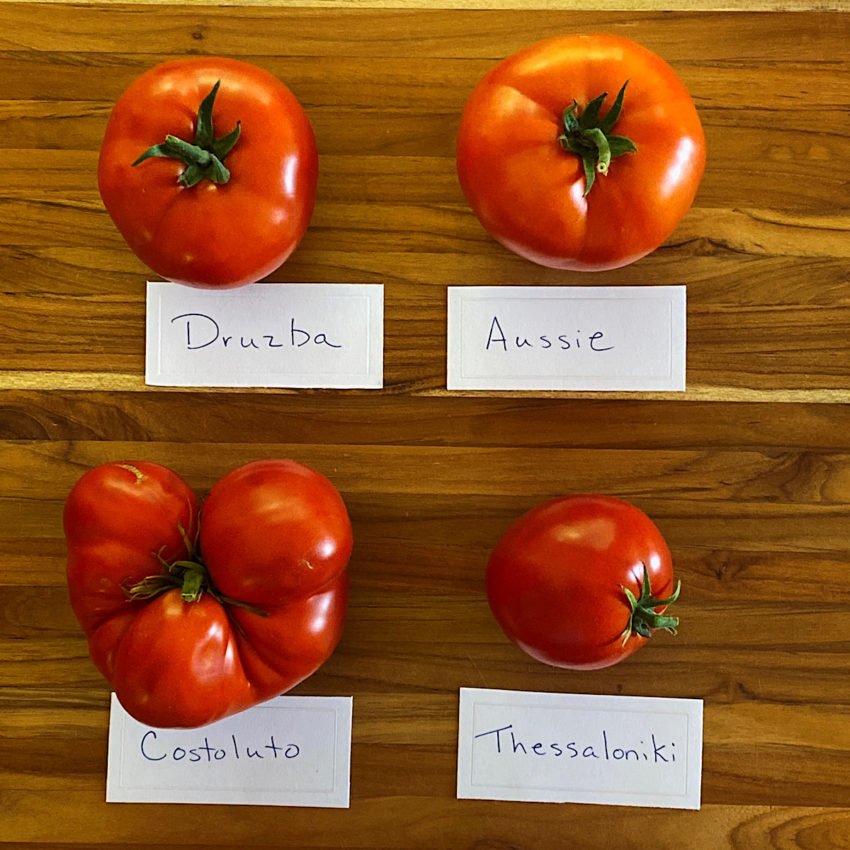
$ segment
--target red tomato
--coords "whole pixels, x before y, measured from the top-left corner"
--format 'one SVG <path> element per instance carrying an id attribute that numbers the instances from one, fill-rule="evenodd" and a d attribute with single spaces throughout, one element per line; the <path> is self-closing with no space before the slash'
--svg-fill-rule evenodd
<path id="1" fill-rule="evenodd" d="M 200 287 L 228 288 L 255 282 L 275 270 L 290 256 L 305 233 L 313 211 L 319 160 L 311 124 L 298 101 L 288 88 L 265 70 L 237 60 L 212 57 L 174 60 L 157 66 L 138 77 L 117 101 L 106 128 L 99 159 L 98 178 L 100 192 L 108 212 L 133 251 L 153 270 L 169 280 Z"/>
<path id="2" fill-rule="evenodd" d="M 177 475 L 160 465 L 143 462 L 107 463 L 83 475 L 65 501 L 64 523 L 68 550 L 67 574 L 72 607 L 84 631 L 96 666 L 112 684 L 123 707 L 140 722 L 159 727 L 198 727 L 285 692 L 315 672 L 334 651 L 343 628 L 347 598 L 347 564 L 352 548 L 351 526 L 341 495 L 325 477 L 291 460 L 263 460 L 242 466 L 218 481 L 204 504 L 199 538 L 198 502 L 190 487 Z"/>
<path id="3" fill-rule="evenodd" d="M 514 252 L 543 266 L 588 271 L 623 267 L 656 249 L 673 231 L 693 202 L 705 165 L 705 143 L 701 124 L 691 97 L 668 64 L 652 52 L 625 38 L 603 34 L 554 37 L 527 47 L 490 70 L 475 88 L 463 111 L 457 142 L 457 169 L 461 186 L 476 216 L 493 237 Z"/>
<path id="4" fill-rule="evenodd" d="M 657 628 L 675 632 L 678 619 L 662 615 L 666 607 L 678 597 L 678 586 L 674 592 L 671 556 L 665 541 L 652 521 L 641 510 L 617 498 L 595 495 L 578 495 L 551 499 L 520 517 L 501 538 L 489 558 L 486 580 L 487 594 L 494 616 L 508 637 L 532 657 L 551 665 L 575 669 L 597 669 L 617 663 L 640 648 Z"/>

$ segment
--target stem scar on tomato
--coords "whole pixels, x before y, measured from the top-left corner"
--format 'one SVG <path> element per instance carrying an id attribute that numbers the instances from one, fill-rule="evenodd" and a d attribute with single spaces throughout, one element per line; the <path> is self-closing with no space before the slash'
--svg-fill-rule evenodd
<path id="1" fill-rule="evenodd" d="M 179 183 L 188 189 L 205 179 L 219 185 L 227 183 L 231 176 L 229 171 L 224 164 L 224 160 L 238 141 L 241 131 L 241 122 L 237 122 L 235 128 L 223 137 L 216 139 L 213 126 L 212 111 L 220 85 L 218 80 L 211 91 L 203 100 L 198 109 L 194 142 L 191 143 L 170 134 L 167 135 L 165 141 L 148 148 L 131 165 L 136 166 L 149 158 L 162 157 L 176 159 L 187 166 L 178 179 Z"/>
<path id="2" fill-rule="evenodd" d="M 623 632 L 623 645 L 627 642 L 630 637 L 636 634 L 649 639 L 655 630 L 664 629 L 675 636 L 679 621 L 678 617 L 672 617 L 657 613 L 656 608 L 670 605 L 678 599 L 681 589 L 681 581 L 679 581 L 673 594 L 667 598 L 657 599 L 653 595 L 646 565 L 644 562 L 641 592 L 640 597 L 636 597 L 634 593 L 624 585 L 620 585 L 628 600 L 630 607 L 630 615 L 628 623 Z"/>
<path id="3" fill-rule="evenodd" d="M 616 99 L 604 117 L 600 117 L 600 110 L 609 93 L 605 92 L 592 100 L 581 110 L 576 100 L 563 112 L 563 132 L 557 137 L 563 149 L 579 156 L 582 160 L 586 181 L 583 197 L 587 196 L 593 187 L 597 173 L 607 175 L 612 159 L 626 153 L 635 153 L 637 149 L 636 143 L 626 137 L 617 135 L 611 133 L 621 114 L 626 87 L 630 81 L 626 80 L 617 95 Z"/>
<path id="4" fill-rule="evenodd" d="M 144 474 L 136 467 L 131 464 L 125 463 L 118 463 L 117 466 L 130 472 L 135 476 L 135 482 L 137 485 L 142 483 L 145 479 Z"/>

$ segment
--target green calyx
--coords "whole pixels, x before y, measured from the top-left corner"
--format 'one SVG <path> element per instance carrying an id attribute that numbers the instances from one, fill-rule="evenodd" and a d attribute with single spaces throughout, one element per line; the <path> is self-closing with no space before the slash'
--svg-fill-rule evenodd
<path id="1" fill-rule="evenodd" d="M 607 175 L 612 159 L 626 153 L 633 153 L 637 151 L 637 147 L 633 141 L 623 136 L 615 135 L 611 133 L 620 116 L 622 109 L 625 91 L 628 81 L 621 88 L 614 102 L 604 117 L 600 116 L 600 110 L 607 96 L 607 92 L 601 94 L 581 109 L 576 100 L 563 112 L 563 131 L 558 140 L 564 149 L 581 157 L 584 168 L 586 183 L 583 195 L 586 197 L 593 187 L 597 174 Z"/>
<path id="2" fill-rule="evenodd" d="M 187 165 L 177 181 L 183 186 L 188 188 L 196 185 L 205 179 L 217 184 L 226 184 L 230 178 L 230 172 L 224 164 L 224 160 L 238 141 L 241 131 L 241 122 L 237 122 L 236 127 L 226 135 L 218 139 L 215 138 L 212 116 L 213 106 L 220 84 L 219 80 L 201 103 L 197 114 L 195 138 L 191 143 L 169 134 L 163 143 L 152 146 L 142 153 L 132 165 L 135 166 L 148 159 L 155 157 L 163 157 L 175 159 Z"/>
<path id="3" fill-rule="evenodd" d="M 653 596 L 647 569 L 645 563 L 640 597 L 636 597 L 630 589 L 621 585 L 630 605 L 630 616 L 629 621 L 623 633 L 623 640 L 624 644 L 632 635 L 637 635 L 647 638 L 651 637 L 654 631 L 662 629 L 675 634 L 680 620 L 676 617 L 672 617 L 657 613 L 655 609 L 661 607 L 665 607 L 673 603 L 678 599 L 681 588 L 681 582 L 679 582 L 673 594 L 669 597 L 660 599 Z"/>
<path id="4" fill-rule="evenodd" d="M 267 612 L 221 593 L 215 586 L 204 562 L 196 547 L 188 538 L 183 528 L 179 528 L 189 555 L 188 559 L 179 559 L 169 562 L 162 557 L 162 550 L 152 554 L 162 567 L 161 573 L 147 577 L 133 585 L 124 588 L 128 600 L 150 600 L 170 590 L 180 589 L 182 601 L 190 603 L 199 601 L 206 592 L 222 605 L 238 607 L 260 616 L 267 616 Z"/>

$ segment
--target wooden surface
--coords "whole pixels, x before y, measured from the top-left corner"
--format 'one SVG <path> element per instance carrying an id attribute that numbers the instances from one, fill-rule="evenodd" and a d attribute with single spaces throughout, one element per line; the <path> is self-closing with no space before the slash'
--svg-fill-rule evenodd
<path id="1" fill-rule="evenodd" d="M 277 9 L 0 3 L 0 706 L 0 847 L 310 847 L 523 850 L 645 847 L 827 850 L 850 847 L 850 240 L 848 236 L 850 15 L 827 13 L 617 12 L 553 11 L 547 2 L 480 11 L 337 2 Z M 338 810 L 104 804 L 108 689 L 90 661 L 66 599 L 61 511 L 69 487 L 89 467 L 111 459 L 151 459 L 173 467 L 201 492 L 236 464 L 267 456 L 291 456 L 326 473 L 344 493 L 355 529 L 350 612 L 344 640 L 328 664 L 294 693 L 354 695 L 351 808 Z M 386 296 L 385 388 L 379 392 L 149 391 L 143 382 L 144 269 L 129 251 L 102 208 L 94 181 L 97 149 L 112 102 L 137 74 L 160 60 L 189 53 L 224 53 L 253 61 L 280 75 L 302 101 L 318 134 L 322 172 L 314 223 L 300 248 L 274 280 L 384 283 Z M 586 277 L 543 270 L 517 259 L 489 239 L 465 204 L 454 175 L 453 138 L 465 97 L 488 66 L 523 45 L 556 32 L 605 29 L 626 34 L 667 57 L 692 92 L 707 131 L 709 163 L 695 206 L 666 245 L 629 269 Z M 456 801 L 457 691 L 462 686 L 700 698 L 705 700 L 703 807 L 699 812 Z M 605 671 L 569 674 L 530 661 L 503 637 L 489 613 L 481 582 L 488 551 L 514 518 L 548 496 L 582 490 L 627 498 L 651 514 L 670 544 L 683 588 L 679 637 L 661 636 L 627 662 Z M 683 284 L 688 286 L 688 392 L 674 396 L 462 395 L 445 392 L 445 292 L 448 284 Z"/>

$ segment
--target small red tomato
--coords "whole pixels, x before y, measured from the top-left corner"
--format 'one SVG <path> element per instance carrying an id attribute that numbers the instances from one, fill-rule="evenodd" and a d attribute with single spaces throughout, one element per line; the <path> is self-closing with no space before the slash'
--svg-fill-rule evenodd
<path id="1" fill-rule="evenodd" d="M 98 187 L 107 210 L 134 253 L 155 272 L 170 280 L 197 287 L 228 288 L 249 284 L 273 272 L 290 256 L 305 233 L 313 211 L 318 171 L 318 156 L 312 127 L 299 102 L 287 87 L 268 72 L 254 65 L 226 58 L 211 57 L 173 60 L 159 65 L 139 76 L 117 101 L 107 124 L 98 165 Z"/>
<path id="2" fill-rule="evenodd" d="M 499 242 L 521 256 L 547 267 L 585 271 L 612 269 L 634 262 L 657 248 L 671 234 L 693 202 L 705 165 L 705 142 L 701 123 L 689 93 L 665 60 L 627 38 L 605 34 L 582 34 L 551 38 L 526 47 L 490 70 L 473 90 L 462 115 L 457 142 L 457 172 L 464 194 L 483 226 Z"/>
<path id="3" fill-rule="evenodd" d="M 679 595 L 678 585 L 674 590 L 671 555 L 662 535 L 646 514 L 627 502 L 606 495 L 576 495 L 552 499 L 523 514 L 502 536 L 489 558 L 486 577 L 487 597 L 495 618 L 507 636 L 532 657 L 551 665 L 575 669 L 595 669 L 613 665 L 639 649 L 657 628 L 674 632 L 679 621 L 662 613 Z"/>

